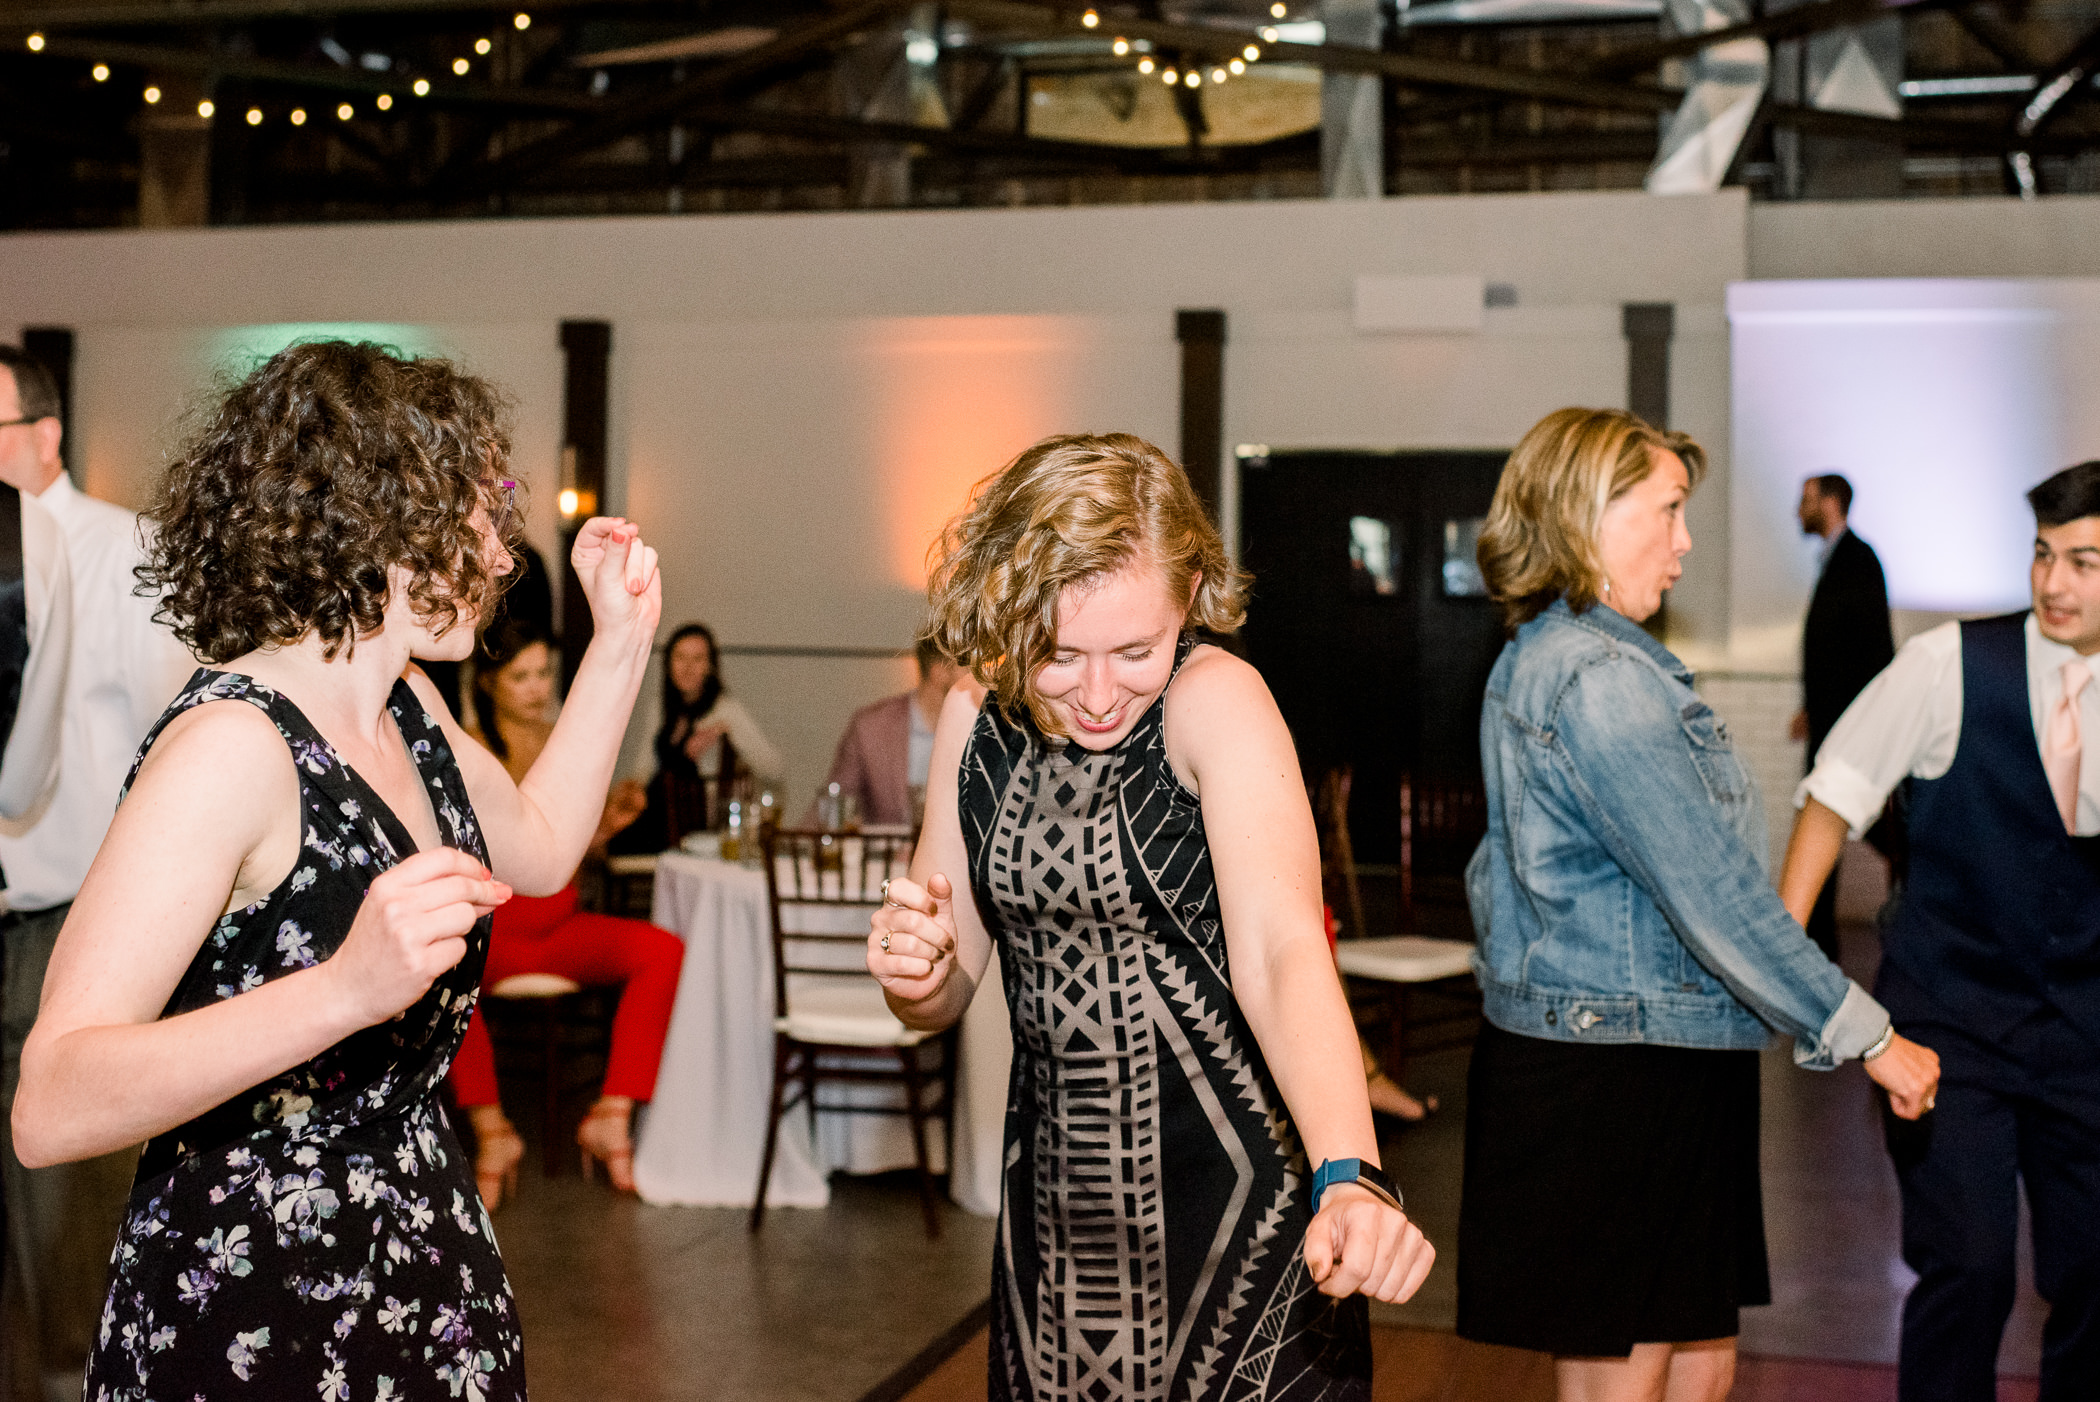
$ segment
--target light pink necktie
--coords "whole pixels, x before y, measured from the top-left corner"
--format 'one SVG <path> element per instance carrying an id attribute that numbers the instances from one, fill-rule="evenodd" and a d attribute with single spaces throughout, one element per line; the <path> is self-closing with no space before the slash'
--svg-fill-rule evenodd
<path id="1" fill-rule="evenodd" d="M 2092 678 L 2086 662 L 2073 659 L 2062 664 L 2063 694 L 2050 715 L 2045 731 L 2043 754 L 2045 771 L 2067 832 L 2075 835 L 2082 752 L 2079 695 Z"/>

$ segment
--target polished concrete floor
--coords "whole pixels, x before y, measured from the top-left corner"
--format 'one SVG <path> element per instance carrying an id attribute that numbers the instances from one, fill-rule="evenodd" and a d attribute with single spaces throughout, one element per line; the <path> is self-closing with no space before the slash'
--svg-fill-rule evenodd
<path id="1" fill-rule="evenodd" d="M 540 1178 L 536 1152 L 520 1193 L 496 1221 L 523 1316 L 534 1397 L 542 1402 L 624 1399 L 777 1399 L 781 1402 L 858 1402 L 967 1316 L 987 1295 L 993 1224 L 950 1208 L 940 1241 L 926 1240 L 909 1178 L 839 1179 L 829 1209 L 774 1211 L 762 1235 L 749 1236 L 740 1211 L 649 1207 L 574 1177 Z M 1893 1363 L 1900 1306 L 1910 1278 L 1897 1256 L 1897 1205 L 1871 1085 L 1856 1065 L 1825 1075 L 1794 1070 L 1784 1048 L 1767 1055 L 1764 1078 L 1764 1174 L 1775 1303 L 1745 1313 L 1742 1346 L 1746 1355 L 1821 1362 L 1829 1379 L 1857 1376 L 1861 1388 L 1823 1394 L 1877 1398 L 1886 1380 L 1877 1368 L 1847 1373 L 1843 1366 Z M 1405 1307 L 1377 1307 L 1376 1320 L 1403 1331 L 1449 1331 L 1456 1313 L 1453 1252 L 1462 1161 L 1465 1052 L 1419 1058 L 1407 1071 L 1411 1086 L 1442 1098 L 1442 1112 L 1388 1144 L 1386 1157 L 1442 1257 L 1420 1295 Z M 2034 1294 L 2023 1255 L 2022 1291 L 2001 1359 L 2001 1372 L 2030 1376 L 2036 1371 L 2043 1306 Z M 1866 982 L 1878 953 L 1870 926 L 1853 923 L 1845 933 L 1847 966 Z M 1827 1384 L 1759 1383 L 1747 1375 L 1739 1396 L 1808 1398 Z"/>

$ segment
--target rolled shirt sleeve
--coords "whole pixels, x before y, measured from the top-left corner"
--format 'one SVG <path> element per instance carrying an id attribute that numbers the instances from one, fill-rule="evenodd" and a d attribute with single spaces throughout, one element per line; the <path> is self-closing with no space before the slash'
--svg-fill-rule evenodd
<path id="1" fill-rule="evenodd" d="M 1959 740 L 1962 715 L 1959 623 L 1948 623 L 1911 639 L 1847 708 L 1820 748 L 1812 771 L 1795 790 L 1794 806 L 1801 809 L 1811 797 L 1840 816 L 1856 840 L 1878 819 L 1891 792 L 1907 777 L 1929 779 L 1943 776 L 1951 766 Z"/>
<path id="2" fill-rule="evenodd" d="M 1667 688 L 1631 658 L 1595 666 L 1581 674 L 1564 698 L 1555 731 L 1574 792 L 1597 839 L 1646 893 L 1697 961 L 1766 1024 L 1794 1039 L 1797 1065 L 1826 1070 L 1865 1051 L 1888 1024 L 1888 1014 L 1814 946 L 1780 901 L 1759 856 L 1728 821 L 1694 752 L 1695 742 Z"/>

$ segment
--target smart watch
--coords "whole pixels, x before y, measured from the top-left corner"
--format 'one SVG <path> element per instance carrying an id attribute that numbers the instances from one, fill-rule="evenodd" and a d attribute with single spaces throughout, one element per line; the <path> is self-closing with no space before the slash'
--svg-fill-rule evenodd
<path id="1" fill-rule="evenodd" d="M 1314 1174 L 1311 1202 L 1312 1211 L 1317 1215 L 1323 1195 L 1329 1187 L 1345 1183 L 1355 1183 L 1397 1210 L 1405 1211 L 1401 1190 L 1379 1167 L 1356 1158 L 1323 1161 Z"/>

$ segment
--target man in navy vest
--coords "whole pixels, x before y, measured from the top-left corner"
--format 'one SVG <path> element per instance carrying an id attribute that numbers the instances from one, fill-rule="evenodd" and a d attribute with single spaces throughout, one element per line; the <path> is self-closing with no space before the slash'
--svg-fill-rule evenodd
<path id="1" fill-rule="evenodd" d="M 1887 1138 L 1903 1197 L 1903 1256 L 1920 1278 L 1904 1306 L 1899 1385 L 1900 1402 L 1991 1402 L 1999 1342 L 2014 1299 L 2018 1187 L 2024 1183 L 2032 1212 L 2036 1284 L 2051 1308 L 2043 1340 L 2042 1402 L 2100 1398 L 2100 685 L 2100 461 L 2061 471 L 2027 495 L 2037 519 L 2028 613 L 1941 626 L 1910 641 L 1842 716 L 1797 795 L 1798 815 L 1779 885 L 1790 911 L 1805 918 L 1846 837 L 1868 827 L 1897 783 L 1911 782 L 1909 882 L 1886 934 L 1876 993 L 1902 1034 L 1938 1052 L 1943 1072 L 1935 1110 L 1915 1123 L 1887 1122 Z"/>

